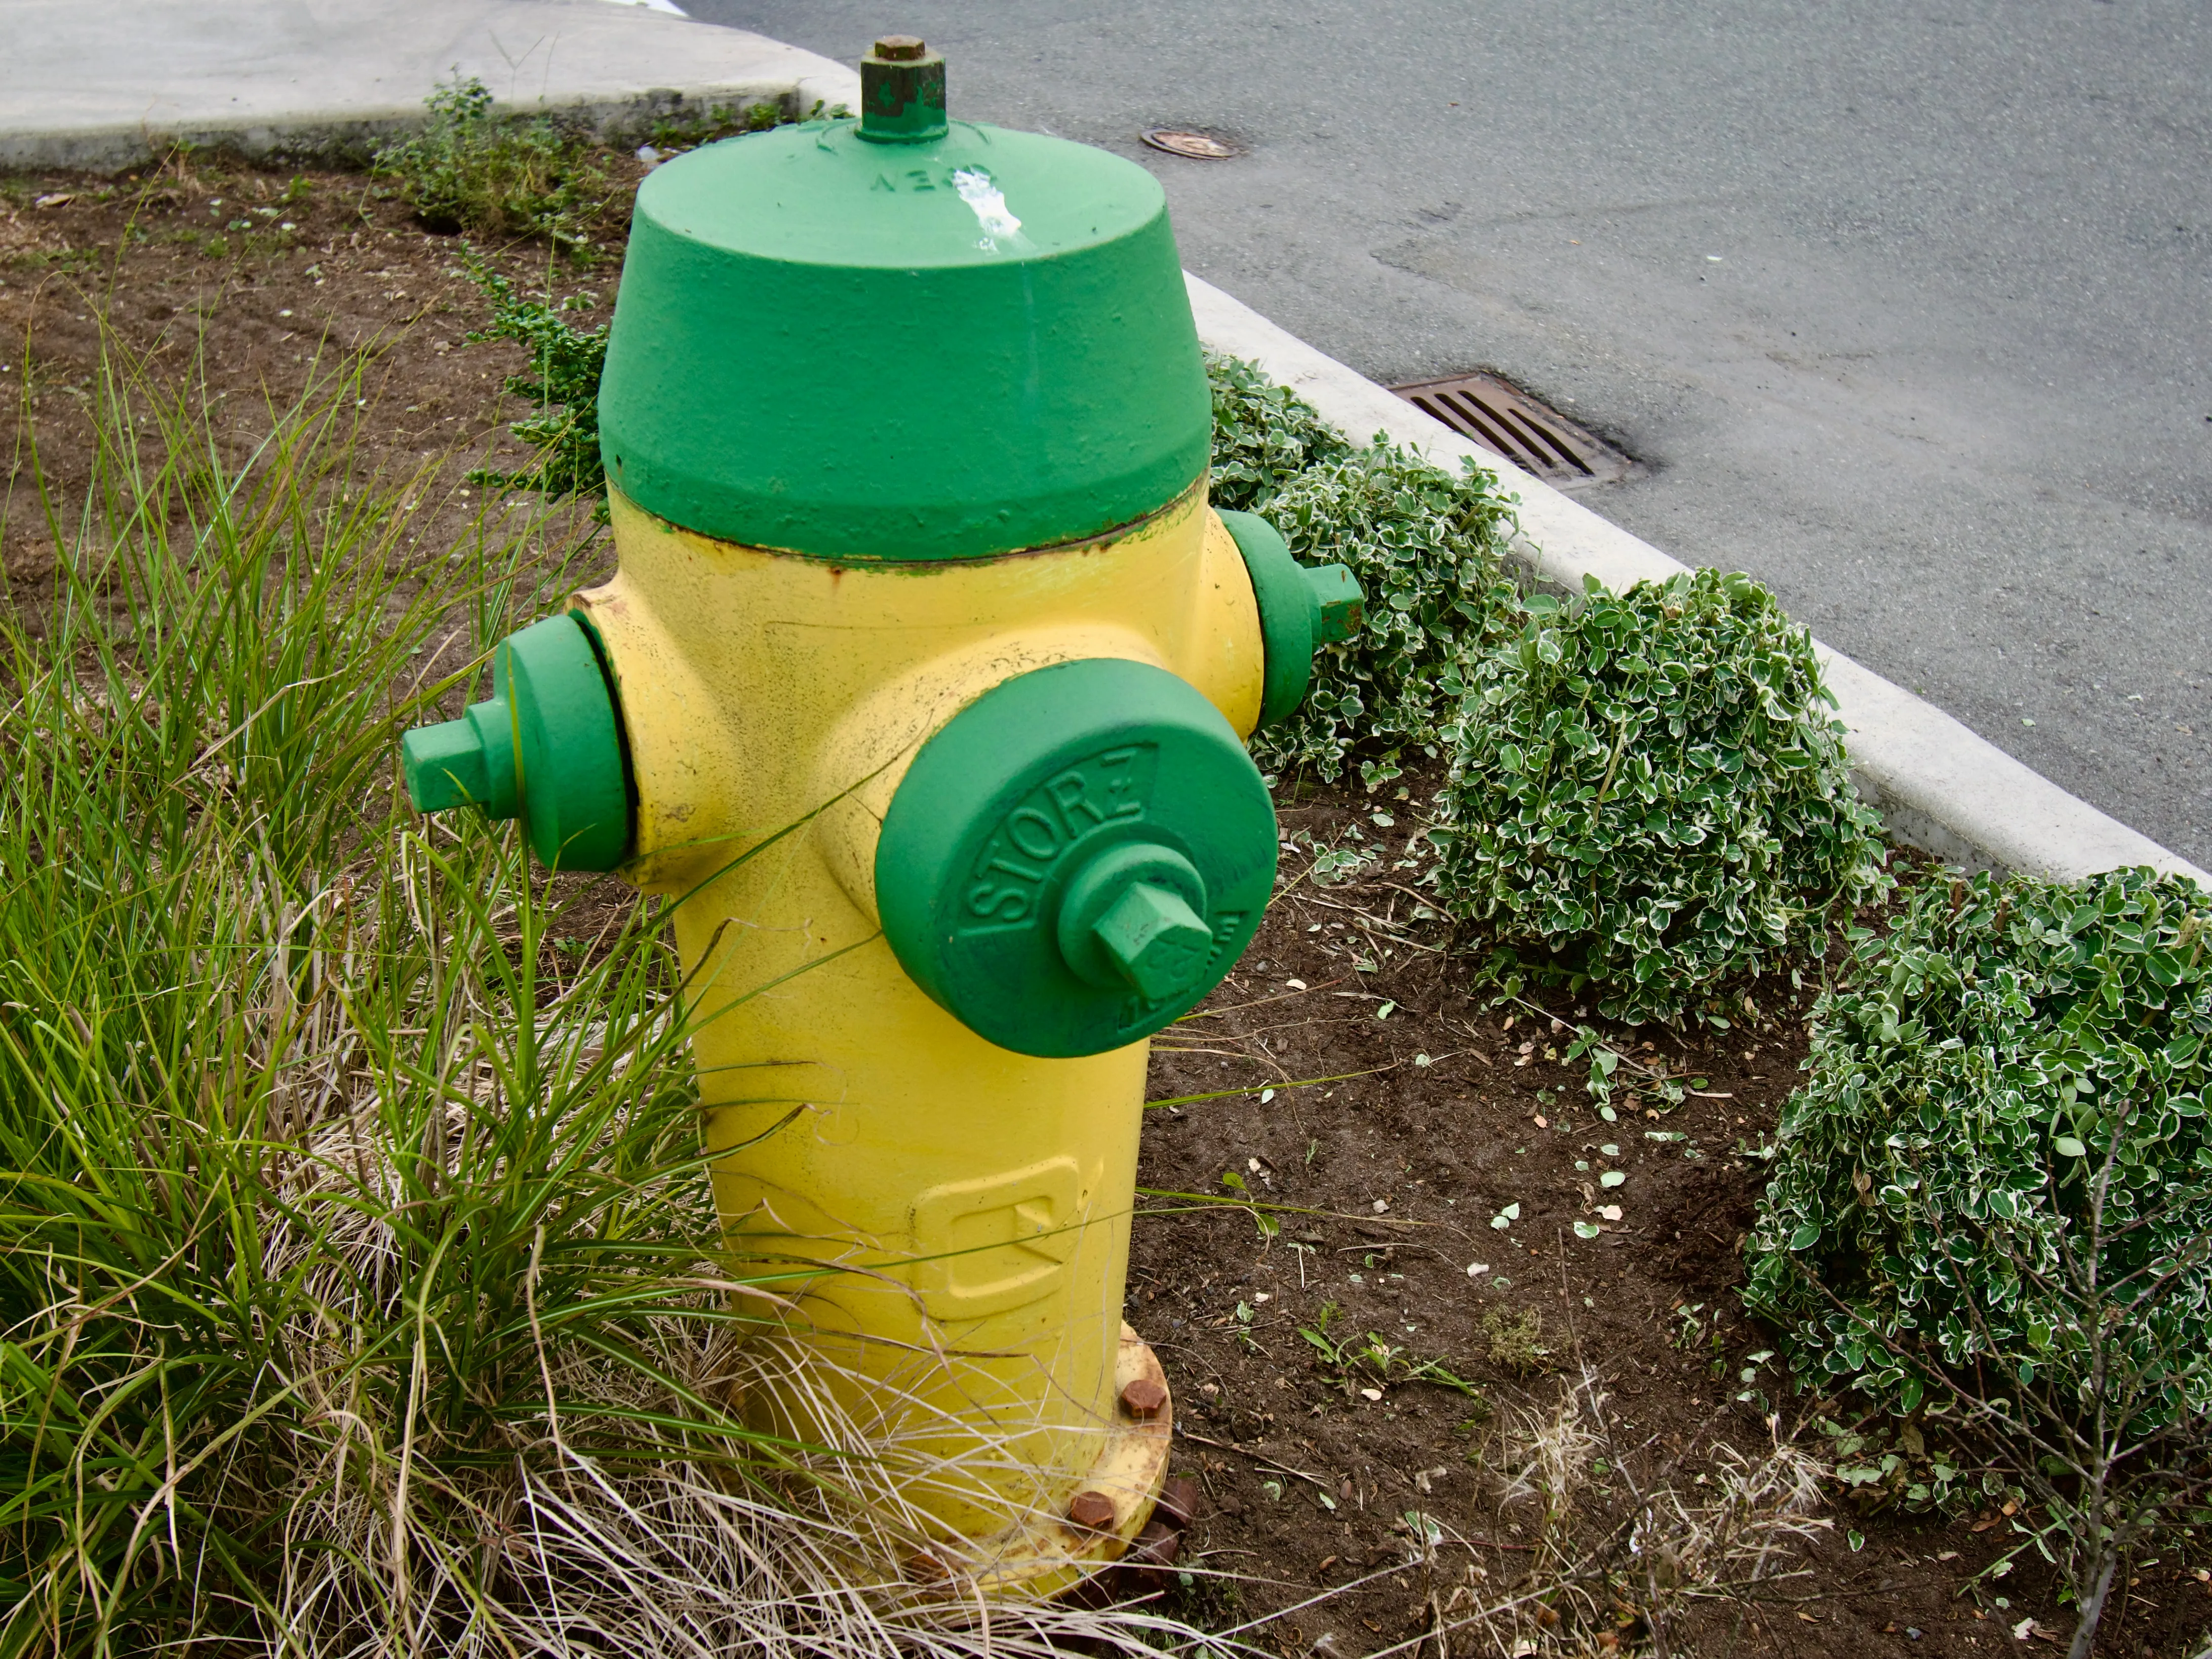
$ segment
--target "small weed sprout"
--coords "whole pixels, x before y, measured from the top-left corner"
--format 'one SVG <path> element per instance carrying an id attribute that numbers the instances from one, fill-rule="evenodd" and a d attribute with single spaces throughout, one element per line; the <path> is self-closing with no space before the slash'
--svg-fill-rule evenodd
<path id="1" fill-rule="evenodd" d="M 1311 1325 L 1298 1327 L 1298 1334 L 1316 1351 L 1322 1369 L 1334 1374 L 1348 1396 L 1364 1385 L 1377 1389 L 1401 1382 L 1430 1383 L 1471 1398 L 1480 1398 L 1480 1388 L 1456 1375 L 1441 1360 L 1413 1358 L 1403 1346 L 1390 1345 L 1372 1331 L 1359 1336 L 1332 1336 L 1329 1329 L 1340 1309 L 1333 1300 L 1322 1304 Z"/>
<path id="2" fill-rule="evenodd" d="M 457 69 L 453 81 L 438 85 L 424 100 L 428 115 L 422 130 L 378 151 L 373 164 L 375 174 L 396 180 L 405 201 L 432 230 L 514 237 L 544 237 L 565 251 L 580 252 L 588 246 L 587 223 L 605 203 L 613 183 L 590 159 L 585 134 L 565 130 L 549 117 L 502 117 L 495 112 L 493 94 L 479 78 L 460 76 Z"/>
<path id="3" fill-rule="evenodd" d="M 1545 1342 L 1541 1314 L 1532 1309 L 1515 1313 L 1495 1308 L 1485 1315 L 1480 1326 L 1490 1362 L 1511 1375 L 1526 1377 L 1551 1368 L 1553 1351 Z"/>
<path id="4" fill-rule="evenodd" d="M 465 244 L 462 266 L 492 301 L 491 320 L 465 336 L 470 343 L 503 339 L 522 345 L 531 354 L 530 372 L 507 379 L 504 390 L 534 404 L 538 413 L 512 423 L 514 434 L 542 453 L 537 465 L 518 470 L 477 469 L 468 474 L 470 482 L 496 490 L 521 489 L 542 492 L 556 501 L 570 497 L 595 497 L 597 520 L 606 520 L 605 482 L 599 443 L 598 394 L 607 349 L 609 325 L 580 330 L 569 320 L 570 314 L 595 308 L 598 297 L 589 293 L 572 294 L 556 305 L 548 299 L 519 297 L 511 281 Z"/>

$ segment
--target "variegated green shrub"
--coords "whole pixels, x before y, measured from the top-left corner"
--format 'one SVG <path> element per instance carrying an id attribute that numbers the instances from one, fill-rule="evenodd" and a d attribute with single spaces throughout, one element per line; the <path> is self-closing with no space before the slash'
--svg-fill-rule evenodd
<path id="1" fill-rule="evenodd" d="M 2094 1407 L 2130 1373 L 2157 1377 L 2125 1410 L 2154 1418 L 2212 1407 L 2212 1123 L 2205 1116 L 2212 1066 L 2212 901 L 2190 883 L 2134 869 L 2077 884 L 1980 878 L 1923 887 L 1889 931 L 1861 944 L 1846 983 L 1817 1005 L 1809 1079 L 1787 1109 L 1771 1177 L 1747 1247 L 1750 1301 L 1785 1328 L 1799 1370 L 1825 1389 L 1847 1386 L 1906 1412 L 1951 1373 L 1971 1372 L 2002 1394 L 2045 1381 Z M 2118 1352 L 2091 1341 L 2099 1326 L 2122 1337 Z"/>
<path id="2" fill-rule="evenodd" d="M 1593 581 L 1572 605 L 1532 597 L 1517 636 L 1480 659 L 1453 738 L 1453 764 L 1442 800 L 1437 890 L 1450 913 L 1485 927 L 1496 942 L 1488 970 L 1509 988 L 1528 978 L 1595 988 L 1607 1016 L 1633 1021 L 1695 1012 L 1725 977 L 1756 968 L 1837 908 L 1881 890 L 1887 880 L 1876 817 L 1857 799 L 1809 637 L 1748 577 L 1705 570 L 1613 594 Z"/>

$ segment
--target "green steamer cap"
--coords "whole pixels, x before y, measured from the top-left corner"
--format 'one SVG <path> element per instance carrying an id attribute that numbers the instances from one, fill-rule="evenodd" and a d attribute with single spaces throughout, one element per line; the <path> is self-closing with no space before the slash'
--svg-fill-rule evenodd
<path id="1" fill-rule="evenodd" d="M 491 819 L 521 817 L 532 852 L 549 868 L 608 871 L 624 861 L 631 838 L 630 797 L 619 718 L 598 650 L 582 619 L 573 614 L 550 617 L 507 637 L 494 652 L 494 697 L 470 707 L 459 720 L 407 732 L 402 740 L 403 770 L 410 799 L 424 813 L 474 803 Z"/>
<path id="2" fill-rule="evenodd" d="M 1218 515 L 1238 546 L 1252 584 L 1260 614 L 1264 652 L 1260 726 L 1273 725 L 1296 711 L 1310 687 L 1314 653 L 1321 646 L 1348 640 L 1364 628 L 1364 592 L 1346 566 L 1305 567 L 1297 562 L 1279 532 L 1264 519 L 1249 512 L 1218 511 Z"/>
<path id="3" fill-rule="evenodd" d="M 1277 825 L 1266 787 L 1228 722 L 1189 684 L 1158 666 L 1103 658 L 1057 665 L 1005 681 L 963 709 L 918 753 L 884 817 L 874 866 L 883 928 L 901 964 L 926 993 L 976 1033 L 1002 1048 L 1043 1058 L 1106 1053 L 1146 1036 L 1187 1012 L 1227 973 L 1250 939 L 1272 892 L 1277 860 Z"/>
<path id="4" fill-rule="evenodd" d="M 943 61 L 911 38 L 889 37 L 864 64 L 861 118 L 808 122 L 703 146 L 653 170 L 637 193 L 597 404 L 606 477 L 631 502 L 666 521 L 723 540 L 842 562 L 928 562 L 988 556 L 1098 536 L 1161 509 L 1202 477 L 1210 453 L 1211 400 L 1164 192 L 1153 176 L 1127 159 L 1065 140 L 946 118 Z"/>

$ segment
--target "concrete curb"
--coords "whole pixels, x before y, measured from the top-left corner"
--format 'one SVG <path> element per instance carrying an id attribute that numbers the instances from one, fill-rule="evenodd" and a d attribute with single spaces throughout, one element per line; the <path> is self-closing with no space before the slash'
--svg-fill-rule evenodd
<path id="1" fill-rule="evenodd" d="M 655 118 L 769 103 L 801 116 L 817 103 L 859 107 L 854 70 L 762 36 L 604 0 L 325 0 L 310 8 L 280 0 L 131 0 L 96 7 L 75 0 L 7 0 L 10 47 L 0 61 L 0 167 L 117 169 L 155 159 L 174 141 L 232 147 L 251 155 L 356 155 L 381 138 L 422 123 L 425 94 L 455 71 L 482 79 L 506 110 L 552 112 L 608 132 L 639 126 Z"/>
<path id="2" fill-rule="evenodd" d="M 1842 719 L 1860 794 L 1878 809 L 1893 837 L 1950 862 L 2068 880 L 2139 864 L 2190 878 L 2212 892 L 2212 875 L 2067 793 L 1937 708 L 1816 641 Z M 1663 580 L 1688 568 L 1543 483 L 1504 461 L 1195 276 L 1186 277 L 1200 337 L 1208 346 L 1254 362 L 1356 441 L 1381 432 L 1451 465 L 1470 455 L 1520 497 L 1521 532 L 1513 549 L 1543 580 L 1577 591 L 1586 574 L 1618 590 L 1642 580 Z"/>

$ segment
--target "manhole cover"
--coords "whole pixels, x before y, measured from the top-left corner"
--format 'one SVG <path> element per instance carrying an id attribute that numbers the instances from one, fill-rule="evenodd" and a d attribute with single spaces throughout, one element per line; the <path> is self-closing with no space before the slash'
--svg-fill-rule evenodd
<path id="1" fill-rule="evenodd" d="M 1566 489 L 1620 480 L 1632 469 L 1630 459 L 1546 405 L 1494 376 L 1476 374 L 1391 387 L 1391 391 L 1475 443 L 1558 488 Z"/>
<path id="2" fill-rule="evenodd" d="M 1193 159 L 1231 159 L 1242 154 L 1240 148 L 1228 142 L 1205 133 L 1195 131 L 1154 129 L 1141 133 L 1142 141 L 1147 145 L 1165 152 Z"/>

